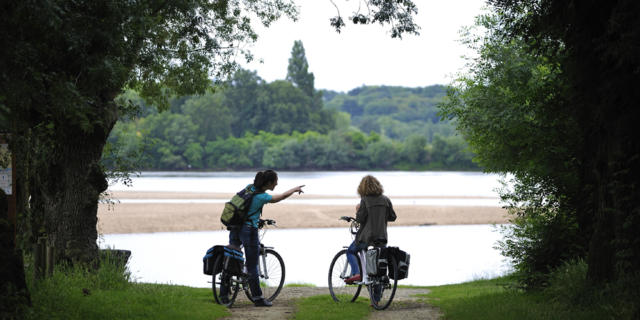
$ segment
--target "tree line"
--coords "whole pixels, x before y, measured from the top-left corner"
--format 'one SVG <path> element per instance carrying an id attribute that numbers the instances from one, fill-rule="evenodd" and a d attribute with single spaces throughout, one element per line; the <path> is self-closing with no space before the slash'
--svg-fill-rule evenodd
<path id="1" fill-rule="evenodd" d="M 380 86 L 365 86 L 343 93 L 315 90 L 313 74 L 309 72 L 302 41 L 296 41 L 293 46 L 286 79 L 267 83 L 253 71 L 239 69 L 226 86 L 203 95 L 185 96 L 170 100 L 168 110 L 160 113 L 155 107 L 146 104 L 136 91 L 129 91 L 118 98 L 137 107 L 119 121 L 111 132 L 104 155 L 104 165 L 113 170 L 125 164 L 124 168 L 146 170 L 227 170 L 261 168 L 265 167 L 287 170 L 350 170 L 354 169 L 457 170 L 479 170 L 462 137 L 457 135 L 453 124 L 447 120 L 443 122 L 437 114 L 437 106 L 447 91 L 442 85 L 420 88 L 411 88 Z"/>
<path id="2" fill-rule="evenodd" d="M 466 143 L 461 137 L 455 136 L 444 137 L 436 134 L 430 144 L 424 136 L 412 135 L 403 142 L 396 141 L 372 131 L 366 134 L 358 130 L 334 130 L 325 135 L 315 131 L 299 132 L 295 131 L 290 134 L 277 134 L 260 130 L 256 135 L 248 132 L 240 137 L 231 136 L 227 138 L 208 141 L 203 144 L 196 141 L 196 135 L 187 136 L 189 128 L 195 130 L 195 126 L 180 128 L 181 133 L 175 133 L 164 140 L 145 137 L 138 132 L 147 131 L 145 126 L 166 123 L 159 120 L 152 119 L 138 126 L 133 122 L 116 126 L 112 139 L 116 140 L 112 146 L 118 143 L 117 156 L 105 155 L 104 162 L 108 165 L 117 166 L 125 158 L 130 160 L 132 168 L 152 170 L 173 170 L 198 169 L 214 170 L 247 169 L 262 167 L 291 170 L 310 170 L 397 169 L 414 170 L 418 169 L 449 170 L 477 170 Z M 145 138 L 156 142 L 145 145 Z M 178 130 L 176 124 L 167 124 L 173 129 Z M 175 144 L 175 141 L 185 141 L 185 144 Z M 171 117 L 175 120 L 181 117 Z M 185 121 L 179 122 L 184 125 Z"/>

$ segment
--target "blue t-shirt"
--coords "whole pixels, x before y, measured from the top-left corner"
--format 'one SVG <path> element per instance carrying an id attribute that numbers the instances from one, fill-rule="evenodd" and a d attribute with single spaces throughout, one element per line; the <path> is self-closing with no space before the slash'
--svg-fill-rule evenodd
<path id="1" fill-rule="evenodd" d="M 247 219 L 245 223 L 256 228 L 258 227 L 258 222 L 262 213 L 262 209 L 265 204 L 272 200 L 272 196 L 266 193 L 261 193 L 260 194 L 256 194 L 253 198 L 247 214 Z M 252 191 L 255 191 L 255 187 L 252 186 Z"/>

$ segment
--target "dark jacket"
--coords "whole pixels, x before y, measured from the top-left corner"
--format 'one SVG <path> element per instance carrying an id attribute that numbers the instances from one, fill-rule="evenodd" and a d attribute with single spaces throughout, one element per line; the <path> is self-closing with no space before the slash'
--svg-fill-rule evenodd
<path id="1" fill-rule="evenodd" d="M 379 196 L 367 196 L 361 199 L 360 206 L 356 214 L 356 219 L 360 224 L 360 228 L 356 236 L 356 243 L 362 242 L 368 245 L 374 245 L 375 240 L 383 241 L 385 245 L 387 241 L 387 221 L 396 221 L 396 214 L 393 209 L 391 202 L 386 196 L 381 195 Z"/>

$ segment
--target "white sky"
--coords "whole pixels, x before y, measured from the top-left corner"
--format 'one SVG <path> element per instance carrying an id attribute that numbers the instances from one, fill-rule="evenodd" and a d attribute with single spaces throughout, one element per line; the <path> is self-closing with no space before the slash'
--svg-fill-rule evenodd
<path id="1" fill-rule="evenodd" d="M 363 85 L 387 85 L 413 87 L 419 87 L 437 84 L 448 84 L 463 67 L 465 62 L 462 56 L 473 54 L 460 41 L 459 32 L 463 26 L 470 26 L 484 5 L 484 0 L 413 0 L 418 8 L 418 14 L 414 19 L 421 28 L 420 36 L 404 35 L 402 39 L 391 39 L 388 27 L 354 25 L 348 20 L 340 35 L 329 25 L 329 19 L 336 15 L 335 8 L 329 0 L 296 0 L 299 9 L 299 18 L 297 22 L 284 18 L 267 28 L 256 28 L 260 38 L 251 49 L 255 57 L 255 61 L 242 67 L 257 71 L 259 76 L 269 82 L 285 78 L 294 40 L 302 40 L 305 50 L 310 72 L 314 73 L 316 89 L 327 89 L 345 92 Z M 342 15 L 345 20 L 353 13 L 352 6 L 357 5 L 358 1 L 333 0 L 341 10 Z"/>

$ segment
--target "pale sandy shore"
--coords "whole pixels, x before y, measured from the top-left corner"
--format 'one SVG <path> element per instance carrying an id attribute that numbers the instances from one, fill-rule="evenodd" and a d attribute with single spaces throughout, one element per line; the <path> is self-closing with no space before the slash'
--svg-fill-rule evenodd
<path id="1" fill-rule="evenodd" d="M 103 234 L 196 231 L 211 231 L 224 229 L 219 220 L 224 203 L 155 203 L 151 202 L 141 203 L 127 203 L 128 199 L 146 200 L 153 199 L 229 199 L 232 194 L 193 193 L 142 192 L 112 192 L 112 204 L 100 204 L 98 211 L 98 231 Z M 399 218 L 389 226 L 440 225 L 469 224 L 499 224 L 508 222 L 506 210 L 499 207 L 477 206 L 439 206 L 417 205 L 393 205 Z M 352 196 L 315 196 L 302 194 L 292 196 L 298 199 L 322 199 L 353 198 L 353 205 L 314 205 L 288 204 L 286 200 L 279 203 L 265 205 L 262 217 L 276 220 L 279 228 L 307 228 L 346 227 L 346 222 L 339 220 L 340 216 L 353 216 L 358 199 Z"/>

